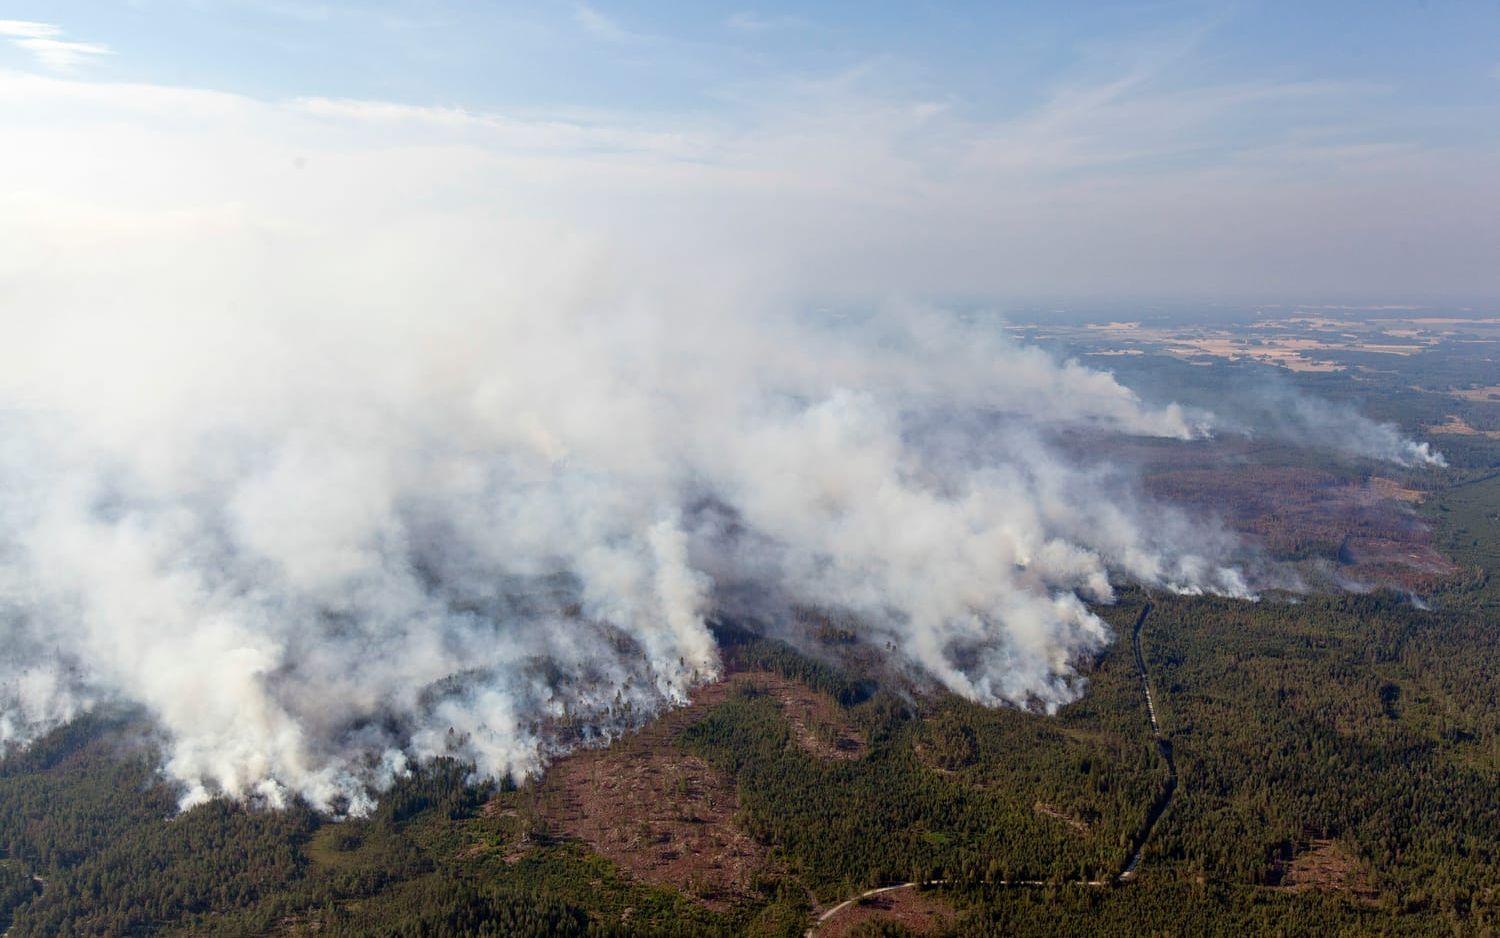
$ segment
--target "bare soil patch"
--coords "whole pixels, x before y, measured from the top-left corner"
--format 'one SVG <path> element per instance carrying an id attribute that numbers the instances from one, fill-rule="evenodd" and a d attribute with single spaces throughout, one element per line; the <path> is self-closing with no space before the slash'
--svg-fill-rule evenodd
<path id="1" fill-rule="evenodd" d="M 934 934 L 947 930 L 955 918 L 951 908 L 931 893 L 914 888 L 908 888 L 889 892 L 857 901 L 818 927 L 819 938 L 845 938 L 864 922 L 888 922 L 898 924 L 918 934 Z"/>
<path id="2" fill-rule="evenodd" d="M 1369 479 L 1368 487 L 1376 499 L 1390 499 L 1413 504 L 1422 502 L 1427 494 L 1419 490 L 1404 486 L 1395 480 L 1382 477 L 1374 476 Z"/>
<path id="3" fill-rule="evenodd" d="M 698 758 L 668 746 L 626 745 L 579 753 L 555 764 L 538 792 L 538 808 L 550 828 L 580 840 L 633 875 L 650 882 L 672 886 L 716 909 L 747 897 L 754 874 L 766 864 L 766 850 L 741 831 L 732 821 L 739 806 L 734 784 Z"/>
<path id="4" fill-rule="evenodd" d="M 767 849 L 750 838 L 734 823 L 739 804 L 734 781 L 677 745 L 676 736 L 739 688 L 752 688 L 773 698 L 791 725 L 798 744 L 821 758 L 855 759 L 865 751 L 865 740 L 850 726 L 837 702 L 799 683 L 765 670 L 731 673 L 726 679 L 697 689 L 690 705 L 672 710 L 606 748 L 580 750 L 555 761 L 531 794 L 537 814 L 552 835 L 577 838 L 639 879 L 675 888 L 719 910 L 748 897 L 756 874 L 767 866 Z M 486 815 L 499 814 L 498 804 L 486 806 Z"/>
<path id="5" fill-rule="evenodd" d="M 1480 436 L 1492 439 L 1500 438 L 1500 431 L 1476 429 L 1459 416 L 1455 415 L 1449 415 L 1445 423 L 1432 426 L 1428 428 L 1430 433 L 1470 436 Z"/>
<path id="6" fill-rule="evenodd" d="M 1465 389 L 1454 389 L 1450 392 L 1453 396 L 1470 401 L 1500 401 L 1500 385 Z"/>
<path id="7" fill-rule="evenodd" d="M 1377 895 L 1368 872 L 1357 859 L 1335 840 L 1315 839 L 1294 851 L 1290 859 L 1283 859 L 1278 866 L 1280 877 L 1278 888 L 1294 891 L 1344 892 L 1366 899 L 1373 899 Z"/>

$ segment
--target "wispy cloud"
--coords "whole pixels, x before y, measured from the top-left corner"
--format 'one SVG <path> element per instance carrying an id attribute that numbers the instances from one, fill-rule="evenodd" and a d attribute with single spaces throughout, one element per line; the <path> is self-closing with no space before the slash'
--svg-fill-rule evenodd
<path id="1" fill-rule="evenodd" d="M 538 151 L 559 154 L 649 153 L 670 160 L 701 160 L 713 153 L 712 139 L 690 133 L 635 127 L 614 123 L 596 123 L 560 119 L 532 120 L 454 107 L 421 106 L 379 101 L 308 97 L 289 102 L 288 108 L 323 120 L 370 124 L 426 126 L 434 131 L 473 133 L 489 145 L 513 148 L 517 151 Z"/>
<path id="2" fill-rule="evenodd" d="M 24 38 L 37 39 L 54 38 L 61 35 L 62 31 L 57 25 L 31 21 L 11 20 L 0 20 L 0 36 L 16 39 Z"/>
<path id="3" fill-rule="evenodd" d="M 584 3 L 578 3 L 574 9 L 574 21 L 593 36 L 609 42 L 627 42 L 640 38 L 639 35 L 623 27 L 613 18 L 594 7 Z"/>
<path id="4" fill-rule="evenodd" d="M 785 29 L 801 28 L 807 25 L 806 21 L 797 16 L 767 16 L 749 11 L 741 11 L 733 14 L 725 20 L 725 25 L 734 30 L 747 33 L 757 33 Z"/>
<path id="5" fill-rule="evenodd" d="M 191 99 L 211 115 L 243 109 L 306 131 L 405 141 L 425 160 L 452 157 L 451 175 L 466 178 L 481 164 L 506 167 L 506 191 L 544 215 L 576 214 L 612 226 L 648 202 L 672 251 L 721 238 L 726 256 L 754 256 L 830 293 L 927 295 L 936 282 L 947 295 L 1128 300 L 1162 294 L 1260 300 L 1269 291 L 1325 300 L 1488 296 L 1500 290 L 1492 259 L 1500 232 L 1491 216 L 1500 177 L 1494 140 L 1457 132 L 1495 117 L 1494 107 L 1411 117 L 1389 87 L 1359 81 L 1256 77 L 1182 81 L 1202 64 L 1189 33 L 1097 55 L 1004 111 L 980 114 L 959 98 L 934 99 L 927 87 L 908 87 L 878 60 L 828 75 L 793 75 L 719 90 L 720 114 L 564 109 L 492 109 L 317 97 L 262 103 L 193 91 Z M 115 101 L 125 110 L 182 113 L 187 90 L 0 72 L 0 104 L 22 102 L 45 126 L 61 119 L 46 96 Z M 560 12 L 563 26 L 610 53 L 675 53 L 682 43 L 607 20 L 634 42 L 606 46 L 572 22 L 572 4 Z M 48 169 L 37 145 L 0 147 L 0 181 Z M 1417 207 L 1434 222 L 1419 264 L 1412 262 L 1409 217 Z M 1453 130 L 1451 145 L 1431 146 L 1421 135 L 1436 126 Z M 735 220 L 704 233 L 697 225 L 708 216 Z"/>
<path id="6" fill-rule="evenodd" d="M 12 45 L 33 55 L 39 63 L 48 68 L 60 71 L 69 71 L 93 57 L 111 54 L 112 50 L 108 46 L 98 43 L 73 41 L 60 38 L 65 34 L 58 25 L 32 21 L 0 20 L 0 36 L 6 37 Z"/>

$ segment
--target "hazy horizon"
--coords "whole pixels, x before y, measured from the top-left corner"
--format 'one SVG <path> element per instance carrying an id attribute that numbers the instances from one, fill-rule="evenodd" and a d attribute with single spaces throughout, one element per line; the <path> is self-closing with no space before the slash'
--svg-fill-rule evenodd
<path id="1" fill-rule="evenodd" d="M 0 110 L 9 144 L 0 155 L 8 258 L 0 263 L 6 295 L 24 297 L 62 233 L 81 224 L 122 237 L 160 237 L 195 224 L 251 232 L 287 221 L 275 202 L 314 209 L 321 224 L 359 223 L 382 203 L 446 226 L 499 218 L 638 249 L 640 264 L 689 264 L 790 302 L 954 301 L 1010 308 L 1336 304 L 1495 308 L 1500 277 L 1500 55 L 1486 38 L 1500 32 L 1500 8 L 1482 4 L 1157 3 L 1071 9 L 1066 16 L 978 4 L 903 14 L 901 5 L 746 8 L 738 5 L 332 3 L 28 0 L 8 4 L 0 24 Z"/>

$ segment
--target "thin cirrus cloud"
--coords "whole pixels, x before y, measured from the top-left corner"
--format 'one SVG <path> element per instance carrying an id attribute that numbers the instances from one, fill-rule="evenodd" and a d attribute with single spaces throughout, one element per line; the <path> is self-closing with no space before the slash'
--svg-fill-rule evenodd
<path id="1" fill-rule="evenodd" d="M 610 42 L 627 42 L 641 37 L 624 27 L 613 18 L 594 7 L 584 3 L 578 3 L 574 9 L 574 21 L 592 36 Z"/>
<path id="2" fill-rule="evenodd" d="M 69 71 L 95 57 L 112 54 L 112 50 L 106 45 L 98 43 L 75 41 L 62 38 L 65 32 L 54 24 L 20 20 L 0 20 L 0 37 L 6 38 L 11 45 L 31 54 L 42 66 L 59 71 Z"/>
<path id="3" fill-rule="evenodd" d="M 729 16 L 725 21 L 725 25 L 732 30 L 745 33 L 759 33 L 785 29 L 801 28 L 808 25 L 806 20 L 795 16 L 768 16 L 749 11 L 740 11 Z"/>

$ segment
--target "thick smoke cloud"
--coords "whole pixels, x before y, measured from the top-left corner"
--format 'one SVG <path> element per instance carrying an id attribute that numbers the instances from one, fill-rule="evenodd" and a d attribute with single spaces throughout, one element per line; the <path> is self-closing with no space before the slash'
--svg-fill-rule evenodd
<path id="1" fill-rule="evenodd" d="M 224 95 L 45 86 L 75 108 L 73 123 L 17 124 L 28 146 L 8 151 L 8 211 L 1 213 L 0 472 L 0 740 L 18 742 L 105 701 L 142 705 L 164 732 L 166 771 L 191 804 L 217 794 L 357 811 L 413 761 L 453 752 L 490 775 L 537 771 L 567 726 L 601 738 L 687 696 L 721 667 L 705 618 L 719 607 L 844 609 L 909 667 L 976 701 L 1057 706 L 1081 692 L 1072 664 L 1111 637 L 1084 601 L 1111 598 L 1110 575 L 1171 589 L 1246 594 L 1229 538 L 1133 496 L 1127 480 L 1059 455 L 1046 441 L 1058 429 L 1190 439 L 1207 431 L 1209 416 L 1147 405 L 1108 374 L 1055 359 L 933 310 L 882 302 L 856 318 L 812 310 L 767 273 L 785 266 L 690 244 L 693 232 L 655 230 L 627 192 L 610 203 L 641 222 L 630 238 L 590 213 L 527 212 L 529 185 L 552 170 L 466 144 L 371 138 Z M 68 144 L 113 154 L 111 175 Z M 627 158 L 614 173 L 645 171 Z"/>
<path id="2" fill-rule="evenodd" d="M 830 328 L 705 294 L 692 304 L 629 296 L 582 260 L 571 278 L 598 284 L 581 295 L 496 292 L 470 316 L 438 305 L 415 316 L 379 311 L 279 315 L 243 294 L 186 314 L 55 316 L 5 356 L 13 408 L 4 467 L 7 737 L 20 738 L 104 697 L 144 703 L 169 737 L 168 774 L 188 785 L 188 802 L 219 792 L 356 806 L 410 760 L 455 751 L 491 774 L 534 772 L 546 752 L 549 723 L 576 719 L 605 731 L 677 701 L 719 668 L 705 621 L 719 588 L 850 610 L 914 667 L 975 700 L 1059 704 L 1077 694 L 1071 664 L 1109 636 L 1080 598 L 1108 599 L 1110 570 L 1170 588 L 1243 591 L 1238 576 L 1187 538 L 1161 537 L 1099 476 L 1059 461 L 1041 440 L 1047 425 L 1188 438 L 1196 429 L 1177 409 L 1148 410 L 1113 379 L 910 310 L 891 314 L 891 325 Z M 440 296 L 451 272 L 428 263 L 400 273 L 427 283 L 399 291 Z M 937 426 L 961 428 L 968 452 L 927 439 Z"/>

